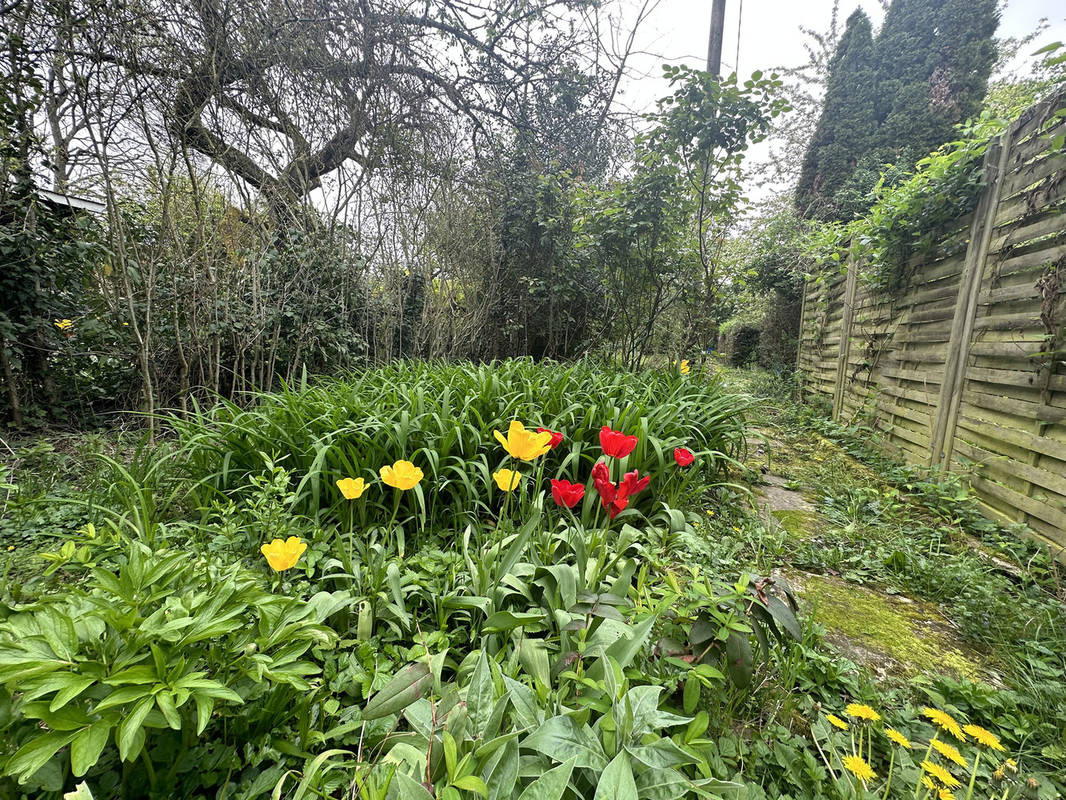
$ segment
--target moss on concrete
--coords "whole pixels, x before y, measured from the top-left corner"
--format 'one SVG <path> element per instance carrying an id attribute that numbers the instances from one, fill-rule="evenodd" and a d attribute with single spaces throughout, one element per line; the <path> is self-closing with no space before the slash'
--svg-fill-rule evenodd
<path id="1" fill-rule="evenodd" d="M 815 620 L 826 628 L 828 638 L 854 658 L 883 673 L 905 676 L 921 673 L 944 673 L 975 680 L 983 678 L 983 665 L 975 653 L 953 638 L 934 607 L 928 604 L 884 594 L 828 577 L 809 575 L 797 580 L 798 588 Z"/>
<path id="2" fill-rule="evenodd" d="M 783 529 L 792 536 L 799 539 L 805 539 L 810 538 L 820 532 L 822 525 L 819 516 L 816 512 L 796 509 L 773 510 L 772 515 Z"/>

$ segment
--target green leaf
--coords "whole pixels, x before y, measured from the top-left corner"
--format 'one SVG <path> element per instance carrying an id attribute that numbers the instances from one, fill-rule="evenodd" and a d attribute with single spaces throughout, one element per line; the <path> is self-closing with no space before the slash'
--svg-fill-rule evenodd
<path id="1" fill-rule="evenodd" d="M 750 685 L 753 674 L 753 656 L 748 636 L 734 631 L 729 634 L 726 644 L 727 672 L 735 685 L 739 688 L 746 688 Z"/>
<path id="2" fill-rule="evenodd" d="M 397 800 L 434 800 L 433 795 L 420 783 L 416 781 L 405 773 L 398 770 L 393 774 L 392 783 L 398 788 Z"/>
<path id="3" fill-rule="evenodd" d="M 600 770 L 606 767 L 608 762 L 602 746 L 592 729 L 585 725 L 578 725 L 571 717 L 560 715 L 548 719 L 532 734 L 522 742 L 523 748 L 535 750 L 561 762 L 573 759 L 576 767 Z"/>
<path id="4" fill-rule="evenodd" d="M 534 613 L 516 613 L 509 611 L 501 611 L 493 614 L 483 624 L 482 630 L 486 632 L 505 632 L 516 628 L 540 624 L 544 624 L 544 614 L 540 612 Z"/>
<path id="5" fill-rule="evenodd" d="M 475 792 L 483 797 L 488 797 L 488 789 L 484 781 L 479 777 L 472 775 L 468 775 L 452 782 L 452 786 L 462 790 Z"/>
<path id="6" fill-rule="evenodd" d="M 134 751 L 138 733 L 141 732 L 141 727 L 145 718 L 154 705 L 154 697 L 149 696 L 144 698 L 137 703 L 127 717 L 119 724 L 116 734 L 116 739 L 119 749 L 120 759 L 124 761 L 131 760 L 135 755 Z"/>
<path id="7" fill-rule="evenodd" d="M 466 699 L 468 711 L 475 730 L 481 737 L 485 737 L 485 728 L 494 706 L 495 700 L 495 689 L 490 668 L 486 654 L 482 651 L 479 657 L 467 688 Z"/>
<path id="8" fill-rule="evenodd" d="M 368 720 L 376 719 L 397 713 L 421 697 L 432 683 L 429 666 L 424 662 L 418 662 L 409 665 L 396 674 L 391 681 L 370 699 L 363 711 L 362 718 Z"/>
<path id="9" fill-rule="evenodd" d="M 73 741 L 71 748 L 71 769 L 74 777 L 81 777 L 97 762 L 108 741 L 112 726 L 110 722 L 102 721 L 97 722 L 81 731 Z"/>
<path id="10" fill-rule="evenodd" d="M 5 775 L 18 776 L 18 784 L 23 784 L 58 752 L 63 747 L 72 741 L 79 734 L 75 732 L 67 732 L 51 731 L 33 739 L 15 752 L 7 762 L 4 768 Z"/>
<path id="11" fill-rule="evenodd" d="M 693 713 L 700 698 L 702 683 L 694 672 L 690 672 L 687 676 L 685 681 L 683 695 L 683 708 L 686 713 Z"/>
<path id="12" fill-rule="evenodd" d="M 637 800 L 638 796 L 634 777 L 628 755 L 625 751 L 620 751 L 602 773 L 597 784 L 594 800 Z"/>
<path id="13" fill-rule="evenodd" d="M 79 782 L 76 786 L 74 790 L 63 794 L 63 800 L 94 800 L 94 796 L 88 786 L 85 782 Z"/>
<path id="14" fill-rule="evenodd" d="M 526 787 L 520 796 L 518 800 L 560 800 L 567 787 L 575 764 L 574 760 L 569 760 L 542 775 Z"/>
<path id="15" fill-rule="evenodd" d="M 672 769 L 650 769 L 641 773 L 636 779 L 637 790 L 640 800 L 676 800 L 689 794 L 690 784 L 682 774 Z"/>
<path id="16" fill-rule="evenodd" d="M 110 708 L 131 703 L 151 694 L 153 689 L 142 686 L 128 686 L 112 692 L 99 703 L 96 707 L 97 712 Z"/>
<path id="17" fill-rule="evenodd" d="M 630 746 L 625 748 L 635 759 L 648 766 L 663 769 L 688 764 L 697 763 L 699 759 L 679 747 L 672 739 L 662 738 L 648 745 Z"/>
<path id="18" fill-rule="evenodd" d="M 494 753 L 482 774 L 489 789 L 488 800 L 509 800 L 513 795 L 513 791 L 519 775 L 519 750 L 517 741 L 512 738 L 501 748 Z"/>
<path id="19" fill-rule="evenodd" d="M 208 723 L 213 710 L 214 700 L 212 697 L 203 695 L 196 692 L 193 696 L 196 705 L 197 715 L 197 727 L 196 732 L 198 736 L 202 734 Z"/>

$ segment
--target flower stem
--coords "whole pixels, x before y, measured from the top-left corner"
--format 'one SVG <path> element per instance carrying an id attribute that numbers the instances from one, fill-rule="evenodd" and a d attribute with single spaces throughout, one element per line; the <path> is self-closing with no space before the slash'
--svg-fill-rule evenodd
<path id="1" fill-rule="evenodd" d="M 973 769 L 968 786 L 966 797 L 966 800 L 971 800 L 974 791 L 976 776 L 982 753 L 983 752 L 978 748 L 974 758 Z"/>

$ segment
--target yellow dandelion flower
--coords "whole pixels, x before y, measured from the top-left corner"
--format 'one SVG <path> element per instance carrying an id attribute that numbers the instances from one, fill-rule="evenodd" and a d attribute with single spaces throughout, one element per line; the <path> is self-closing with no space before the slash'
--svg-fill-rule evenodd
<path id="1" fill-rule="evenodd" d="M 849 755 L 842 758 L 843 766 L 860 780 L 864 782 L 873 780 L 876 776 L 875 772 L 870 766 L 862 757 L 855 755 Z"/>
<path id="2" fill-rule="evenodd" d="M 993 775 L 996 780 L 1001 781 L 1005 780 L 1005 775 L 1004 768 L 1002 765 L 995 770 L 994 769 Z"/>
<path id="3" fill-rule="evenodd" d="M 960 782 L 945 768 L 927 760 L 921 762 L 921 768 L 946 787 L 953 788 L 960 786 Z"/>
<path id="4" fill-rule="evenodd" d="M 935 791 L 937 787 L 933 780 L 927 775 L 923 775 L 921 779 L 921 785 L 927 789 L 931 791 Z"/>
<path id="5" fill-rule="evenodd" d="M 968 768 L 968 763 L 956 747 L 936 739 L 933 739 L 930 744 L 939 753 L 946 758 L 964 768 Z"/>
<path id="6" fill-rule="evenodd" d="M 838 717 L 832 714 L 827 714 L 826 718 L 831 724 L 840 729 L 846 731 L 849 727 L 847 723 Z"/>
<path id="7" fill-rule="evenodd" d="M 846 706 L 846 713 L 854 718 L 875 721 L 880 720 L 881 716 L 878 712 L 868 705 L 852 703 Z"/>
<path id="8" fill-rule="evenodd" d="M 949 789 L 945 788 L 940 788 L 938 791 L 938 800 L 955 800 L 955 796 Z"/>
<path id="9" fill-rule="evenodd" d="M 1018 766 L 1016 760 L 1009 758 L 1005 760 L 1003 765 L 1006 769 L 1013 773 L 1018 773 Z"/>
<path id="10" fill-rule="evenodd" d="M 945 712 L 940 710 L 928 707 L 924 707 L 921 713 L 943 730 L 951 734 L 961 741 L 966 741 L 966 738 L 961 728 L 954 718 Z"/>
<path id="11" fill-rule="evenodd" d="M 912 743 L 900 732 L 887 726 L 884 730 L 885 735 L 891 740 L 902 747 L 909 749 L 912 747 Z"/>
<path id="12" fill-rule="evenodd" d="M 1005 751 L 998 737 L 988 730 L 976 725 L 970 724 L 963 726 L 963 731 L 968 734 L 976 740 L 978 744 L 1000 752 Z"/>

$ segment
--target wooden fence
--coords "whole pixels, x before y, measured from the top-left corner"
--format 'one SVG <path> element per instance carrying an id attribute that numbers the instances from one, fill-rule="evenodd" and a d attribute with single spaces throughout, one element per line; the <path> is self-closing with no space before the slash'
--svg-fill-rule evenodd
<path id="1" fill-rule="evenodd" d="M 966 472 L 986 514 L 1006 521 L 1024 523 L 1043 540 L 1066 549 L 1066 212 L 1066 151 L 1049 149 L 1051 140 L 1066 131 L 1066 120 L 1055 114 L 1066 106 L 1066 87 L 1032 108 L 988 147 L 984 163 L 985 186 L 976 210 L 945 232 L 935 252 L 911 261 L 906 286 L 892 295 L 866 288 L 854 263 L 805 286 L 798 363 L 805 391 L 831 399 L 834 417 L 849 420 L 864 415 L 883 431 L 887 448 L 910 462 Z"/>

